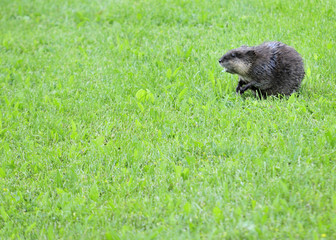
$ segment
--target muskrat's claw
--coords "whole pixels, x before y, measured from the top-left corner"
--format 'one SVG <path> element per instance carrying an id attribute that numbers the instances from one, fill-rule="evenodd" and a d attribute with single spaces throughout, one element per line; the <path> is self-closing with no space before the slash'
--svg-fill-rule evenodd
<path id="1" fill-rule="evenodd" d="M 236 94 L 240 94 L 240 95 L 244 93 L 246 91 L 244 90 L 243 90 L 241 86 L 237 86 L 236 90 Z"/>
<path id="2" fill-rule="evenodd" d="M 236 90 L 237 95 L 240 91 L 241 87 L 239 86 L 238 87 L 237 85 Z"/>

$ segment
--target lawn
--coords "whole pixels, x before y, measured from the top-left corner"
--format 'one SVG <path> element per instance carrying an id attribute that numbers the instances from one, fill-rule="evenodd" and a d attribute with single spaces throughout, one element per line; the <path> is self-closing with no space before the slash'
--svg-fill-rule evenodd
<path id="1" fill-rule="evenodd" d="M 336 1 L 246 0 L 242 1 L 114 0 L 107 1 L 71 0 L 1 0 L 0 19 L 0 239 L 336 239 L 336 6 Z M 277 40 L 294 47 L 304 58 L 306 73 L 299 96 L 294 95 L 286 99 L 270 98 L 258 101 L 250 92 L 239 97 L 234 92 L 239 77 L 222 72 L 217 60 L 227 51 L 242 45 L 256 45 L 268 40 Z"/>

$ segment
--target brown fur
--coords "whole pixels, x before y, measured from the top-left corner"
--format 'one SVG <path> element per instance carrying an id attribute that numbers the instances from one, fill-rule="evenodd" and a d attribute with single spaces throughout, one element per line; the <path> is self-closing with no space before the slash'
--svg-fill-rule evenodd
<path id="1" fill-rule="evenodd" d="M 235 92 L 242 94 L 249 89 L 255 92 L 258 92 L 259 96 L 267 97 L 273 95 L 284 95 L 288 96 L 299 89 L 301 82 L 305 75 L 303 61 L 299 53 L 295 49 L 280 42 L 266 42 L 260 45 L 252 47 L 243 46 L 239 48 L 231 50 L 222 56 L 219 60 L 220 65 L 225 68 L 226 72 L 239 75 L 239 82 Z"/>

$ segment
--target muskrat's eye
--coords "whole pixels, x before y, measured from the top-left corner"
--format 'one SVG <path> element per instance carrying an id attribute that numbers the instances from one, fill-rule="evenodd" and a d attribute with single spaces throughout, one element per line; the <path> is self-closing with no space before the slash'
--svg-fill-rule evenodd
<path id="1" fill-rule="evenodd" d="M 234 57 L 232 58 L 236 57 L 236 54 L 235 53 L 231 53 L 231 57 Z"/>

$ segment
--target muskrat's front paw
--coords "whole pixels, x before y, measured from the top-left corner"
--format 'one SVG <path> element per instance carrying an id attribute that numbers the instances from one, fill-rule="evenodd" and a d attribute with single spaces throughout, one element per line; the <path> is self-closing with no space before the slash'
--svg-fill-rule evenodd
<path id="1" fill-rule="evenodd" d="M 236 90 L 236 94 L 239 94 L 241 95 L 246 91 L 242 88 L 244 87 L 237 87 Z"/>
<path id="2" fill-rule="evenodd" d="M 236 92 L 238 95 L 241 89 L 240 85 L 239 87 L 238 85 L 236 88 Z"/>

